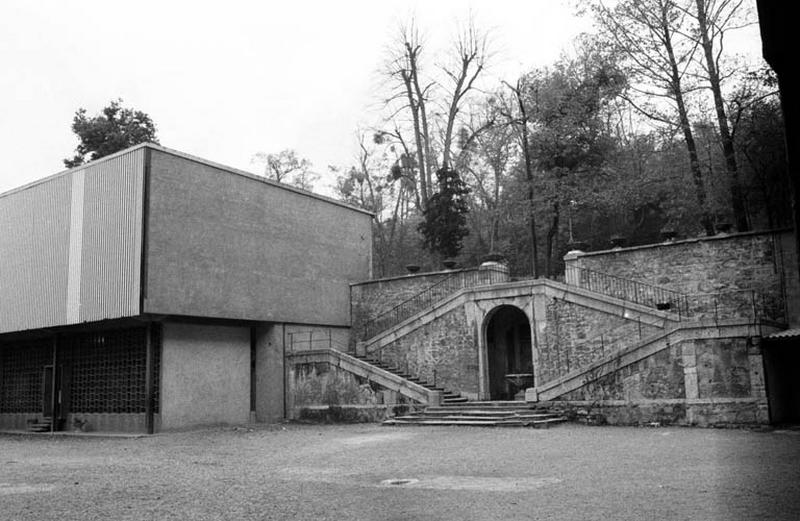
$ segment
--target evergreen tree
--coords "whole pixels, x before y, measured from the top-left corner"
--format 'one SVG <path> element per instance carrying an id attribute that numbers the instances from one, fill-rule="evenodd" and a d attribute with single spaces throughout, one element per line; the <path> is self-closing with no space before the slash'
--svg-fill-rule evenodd
<path id="1" fill-rule="evenodd" d="M 446 167 L 438 170 L 436 175 L 439 189 L 428 201 L 428 206 L 424 213 L 424 220 L 419 224 L 418 229 L 422 235 L 425 248 L 432 253 L 437 253 L 446 258 L 456 257 L 461 249 L 463 238 L 469 233 L 466 222 L 466 216 L 468 209 L 466 197 L 469 192 L 469 188 L 461 179 L 457 171 Z"/>

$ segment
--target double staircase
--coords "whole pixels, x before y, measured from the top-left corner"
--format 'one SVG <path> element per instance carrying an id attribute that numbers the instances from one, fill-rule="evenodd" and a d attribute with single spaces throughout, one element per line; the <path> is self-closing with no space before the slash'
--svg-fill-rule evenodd
<path id="1" fill-rule="evenodd" d="M 458 403 L 426 408 L 421 412 L 393 418 L 384 421 L 382 425 L 393 426 L 415 425 L 434 426 L 469 426 L 492 427 L 548 427 L 553 424 L 561 423 L 567 420 L 565 416 L 540 405 L 514 401 L 498 401 L 476 402 L 463 401 Z"/>

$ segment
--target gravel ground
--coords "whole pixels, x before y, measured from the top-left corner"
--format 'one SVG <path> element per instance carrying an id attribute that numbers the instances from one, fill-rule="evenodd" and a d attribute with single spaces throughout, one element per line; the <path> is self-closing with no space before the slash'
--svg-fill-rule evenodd
<path id="1" fill-rule="evenodd" d="M 547 429 L 426 428 L 422 427 L 387 428 L 375 425 L 318 426 L 290 424 L 171 433 L 139 438 L 118 438 L 35 435 L 0 435 L 0 520 L 101 520 L 223 519 L 386 520 L 601 519 L 605 521 L 655 519 L 732 520 L 800 519 L 800 431 L 773 431 L 600 427 L 562 425 Z"/>

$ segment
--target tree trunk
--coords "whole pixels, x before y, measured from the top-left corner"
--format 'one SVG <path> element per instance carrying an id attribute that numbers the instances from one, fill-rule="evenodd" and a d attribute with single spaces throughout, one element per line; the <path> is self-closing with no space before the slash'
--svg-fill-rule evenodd
<path id="1" fill-rule="evenodd" d="M 741 232 L 748 231 L 749 227 L 741 184 L 739 177 L 733 141 L 729 127 L 721 90 L 721 81 L 714 57 L 713 43 L 709 36 L 709 29 L 708 25 L 705 0 L 696 0 L 697 10 L 697 17 L 701 39 L 701 44 L 703 49 L 707 67 L 709 84 L 712 91 L 725 161 L 730 184 L 732 209 L 737 230 Z"/>
<path id="2" fill-rule="evenodd" d="M 532 275 L 535 279 L 539 277 L 538 262 L 538 247 L 536 235 L 536 229 L 534 207 L 533 201 L 534 197 L 532 159 L 530 155 L 529 134 L 527 124 L 528 118 L 521 92 L 522 85 L 518 79 L 516 90 L 513 88 L 516 97 L 521 117 L 521 130 L 520 134 L 524 160 L 526 180 L 528 184 L 527 196 L 528 204 L 528 229 L 529 239 L 531 246 L 531 263 Z"/>
<path id="3" fill-rule="evenodd" d="M 713 221 L 707 207 L 705 187 L 698 157 L 697 149 L 684 100 L 681 88 L 681 79 L 676 58 L 672 46 L 668 20 L 663 19 L 664 42 L 670 64 L 671 88 L 675 99 L 679 115 L 680 124 L 684 137 L 690 161 L 690 167 L 693 177 L 696 195 L 701 212 L 701 222 L 708 236 L 715 235 Z"/>
<path id="4" fill-rule="evenodd" d="M 415 95 L 412 84 L 412 80 L 409 74 L 415 74 L 415 69 L 413 66 L 410 73 L 404 73 L 403 78 L 406 88 L 406 93 L 411 111 L 413 124 L 419 175 L 420 206 L 420 210 L 424 212 L 427 207 L 428 197 L 428 189 L 426 169 L 425 147 L 422 136 L 418 100 L 415 99 Z"/>
<path id="5" fill-rule="evenodd" d="M 546 277 L 551 278 L 553 275 L 553 261 L 552 263 L 555 239 L 558 232 L 559 225 L 560 209 L 559 202 L 553 202 L 553 216 L 550 227 L 547 234 L 547 247 L 545 263 L 546 263 L 545 267 Z"/>

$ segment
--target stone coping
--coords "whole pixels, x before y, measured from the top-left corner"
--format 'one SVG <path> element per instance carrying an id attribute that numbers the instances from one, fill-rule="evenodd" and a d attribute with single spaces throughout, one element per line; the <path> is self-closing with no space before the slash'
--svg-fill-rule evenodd
<path id="1" fill-rule="evenodd" d="M 411 273 L 383 278 L 357 282 L 348 284 L 352 287 L 392 281 L 443 275 L 448 275 L 458 273 L 474 271 L 491 270 L 498 272 L 506 272 L 502 268 L 492 267 L 485 267 L 476 266 L 464 268 L 448 269 L 437 271 L 415 273 Z"/>
<path id="2" fill-rule="evenodd" d="M 351 287 L 398 280 L 402 280 L 425 277 L 457 273 L 462 272 L 478 270 L 478 267 L 471 268 L 446 269 L 438 271 L 415 273 L 411 273 L 382 278 L 350 283 Z"/>
<path id="3" fill-rule="evenodd" d="M 708 241 L 717 241 L 729 239 L 755 236 L 762 235 L 776 235 L 791 232 L 792 228 L 781 228 L 783 229 L 751 231 L 747 232 L 722 233 L 712 236 L 707 236 L 668 241 L 635 246 L 622 247 L 590 252 L 586 252 L 578 250 L 574 250 L 566 254 L 564 260 L 572 260 L 583 257 L 604 255 L 659 248 L 662 247 L 670 247 L 680 245 L 695 244 Z"/>

